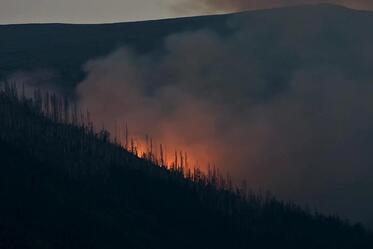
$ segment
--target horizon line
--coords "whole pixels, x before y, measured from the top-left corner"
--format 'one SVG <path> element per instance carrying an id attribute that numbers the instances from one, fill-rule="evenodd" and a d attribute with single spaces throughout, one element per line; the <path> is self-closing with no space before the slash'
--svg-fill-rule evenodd
<path id="1" fill-rule="evenodd" d="M 373 10 L 368 10 L 351 8 L 344 5 L 339 4 L 323 3 L 311 3 L 307 4 L 298 4 L 287 6 L 269 8 L 249 9 L 237 11 L 219 11 L 215 13 L 211 13 L 198 15 L 186 15 L 171 17 L 147 19 L 117 21 L 97 22 L 65 22 L 61 21 L 51 22 L 30 22 L 4 23 L 0 23 L 0 26 L 33 25 L 95 25 L 108 25 L 137 23 L 141 23 L 174 20 L 196 18 L 200 18 L 218 16 L 224 16 L 240 14 L 254 12 L 263 12 L 277 10 L 297 8 L 304 7 L 310 7 L 314 8 L 320 6 L 331 6 L 337 8 L 344 9 L 352 11 L 373 13 Z"/>

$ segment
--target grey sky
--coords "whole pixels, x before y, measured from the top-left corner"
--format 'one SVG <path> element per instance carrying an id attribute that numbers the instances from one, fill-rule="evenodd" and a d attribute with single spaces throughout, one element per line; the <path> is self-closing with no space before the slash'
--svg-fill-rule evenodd
<path id="1" fill-rule="evenodd" d="M 176 16 L 178 11 L 171 7 L 173 2 L 179 0 L 0 0 L 0 23 L 22 23 L 57 22 L 80 23 L 92 23 L 113 22 L 135 20 L 156 19 Z"/>
<path id="2" fill-rule="evenodd" d="M 363 9 L 373 9 L 373 1 L 369 0 L 304 0 L 300 1 L 286 0 L 261 0 L 259 5 L 257 0 L 163 0 L 0 0 L 0 24 L 17 23 L 43 23 L 47 22 L 80 23 L 92 23 L 115 22 L 137 20 L 157 19 L 189 15 L 211 14 L 212 13 L 245 9 L 276 7 L 288 4 L 301 3 L 314 3 L 325 2 L 340 3 L 351 7 Z"/>

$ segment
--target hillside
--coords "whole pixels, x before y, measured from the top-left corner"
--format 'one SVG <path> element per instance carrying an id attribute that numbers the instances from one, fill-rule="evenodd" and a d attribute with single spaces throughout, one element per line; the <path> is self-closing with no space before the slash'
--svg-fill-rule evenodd
<path id="1" fill-rule="evenodd" d="M 140 51 L 145 52 L 153 49 L 158 46 L 166 36 L 176 32 L 201 29 L 206 27 L 211 28 L 220 29 L 227 17 L 225 16 L 215 16 L 211 17 L 203 17 L 169 20 L 139 22 L 96 25 L 43 24 L 17 25 L 0 25 L 0 37 L 2 37 L 0 44 L 0 79 L 6 76 L 10 73 L 19 70 L 34 70 L 45 69 L 55 71 L 58 78 L 66 84 L 73 84 L 82 79 L 83 75 L 81 69 L 82 65 L 90 59 L 110 53 L 115 49 L 126 45 L 133 46 Z"/>
<path id="2" fill-rule="evenodd" d="M 305 68 L 318 68 L 325 66 L 364 78 L 372 78 L 371 71 L 367 65 L 372 65 L 373 51 L 370 45 L 373 41 L 373 33 L 370 28 L 373 24 L 373 15 L 369 12 L 356 11 L 331 5 L 314 5 L 268 10 L 247 12 L 238 14 L 173 19 L 167 20 L 95 25 L 40 24 L 20 25 L 0 25 L 0 78 L 4 78 L 17 71 L 49 70 L 54 73 L 52 80 L 69 87 L 74 86 L 85 76 L 81 68 L 87 61 L 96 57 L 105 55 L 113 51 L 118 47 L 127 46 L 141 52 L 157 51 L 161 49 L 163 40 L 169 35 L 186 31 L 209 30 L 217 33 L 224 37 L 228 37 L 236 32 L 244 23 L 251 35 L 242 42 L 242 53 L 250 57 L 260 74 L 275 85 L 284 84 L 295 70 Z"/>
<path id="3" fill-rule="evenodd" d="M 372 126 L 373 60 L 373 13 L 329 5 L 311 5 L 223 15 L 98 25 L 45 24 L 0 25 L 0 249 L 23 248 L 79 249 L 92 248 L 171 248 L 264 248 L 302 248 L 373 249 L 373 234 L 362 225 L 346 221 L 344 214 L 352 219 L 372 224 L 371 171 Z M 147 131 L 169 146 L 157 132 L 160 127 L 181 140 L 186 140 L 215 149 L 214 142 L 220 142 L 214 151 L 224 159 L 216 163 L 221 168 L 250 180 L 237 189 L 230 177 L 209 166 L 205 173 L 189 167 L 186 154 L 175 152 L 175 160 L 164 164 L 162 144 L 161 155 L 155 155 L 146 135 L 146 149 L 136 147 L 125 125 L 125 143 L 105 130 L 94 130 L 104 124 L 117 135 L 117 119 L 137 125 L 134 135 Z M 277 195 L 297 202 L 285 202 L 269 193 L 254 193 L 247 185 L 276 191 Z M 336 210 L 342 217 L 304 208 L 306 202 L 323 210 Z M 187 145 L 188 159 L 204 149 Z M 86 107 L 93 113 L 79 110 L 78 105 Z"/>
<path id="4" fill-rule="evenodd" d="M 183 178 L 184 170 L 180 165 L 168 170 L 154 164 L 152 160 L 141 159 L 116 144 L 111 143 L 106 132 L 94 133 L 88 124 L 77 122 L 69 108 L 60 108 L 68 105 L 53 95 L 43 95 L 36 91 L 34 100 L 28 100 L 17 93 L 14 87 L 8 85 L 0 93 L 0 185 L 0 248 L 176 248 L 291 248 L 372 248 L 372 235 L 360 225 L 351 225 L 336 217 L 323 215 L 303 210 L 294 204 L 281 202 L 269 195 L 258 195 L 244 189 L 235 190 L 227 179 L 222 178 L 214 172 L 204 175 L 197 170 Z"/>

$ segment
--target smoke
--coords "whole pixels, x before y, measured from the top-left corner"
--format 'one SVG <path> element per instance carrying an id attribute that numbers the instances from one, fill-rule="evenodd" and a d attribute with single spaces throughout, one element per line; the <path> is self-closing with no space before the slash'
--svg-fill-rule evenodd
<path id="1" fill-rule="evenodd" d="M 360 221 L 373 222 L 373 199 L 371 195 L 373 174 L 371 152 L 373 145 L 373 111 L 373 95 L 372 74 L 365 77 L 355 77 L 357 71 L 339 57 L 356 51 L 352 48 L 348 49 L 331 44 L 318 43 L 308 37 L 318 37 L 322 23 L 314 22 L 302 39 L 293 39 L 294 29 L 288 25 L 280 25 L 280 31 L 242 21 L 230 20 L 230 23 L 241 23 L 232 35 L 224 37 L 208 30 L 175 34 L 166 38 L 162 48 L 147 54 L 139 54 L 127 46 L 107 56 L 90 61 L 84 66 L 87 76 L 78 86 L 77 94 L 82 105 L 90 110 L 96 124 L 103 125 L 115 134 L 119 123 L 128 122 L 130 135 L 141 141 L 147 133 L 152 136 L 155 144 L 161 143 L 166 146 L 168 158 L 172 158 L 175 149 L 188 152 L 191 165 L 198 165 L 204 169 L 209 161 L 224 171 L 228 171 L 236 180 L 245 178 L 253 189 L 269 189 L 281 198 L 293 200 L 329 212 L 337 213 Z M 364 58 L 372 54 L 369 46 L 357 45 L 364 49 Z M 337 60 L 326 60 L 322 51 L 316 48 L 326 48 L 329 57 Z M 316 60 L 312 60 L 313 56 L 321 56 Z"/>
<path id="2" fill-rule="evenodd" d="M 59 78 L 59 74 L 53 70 L 44 69 L 44 70 L 17 71 L 7 76 L 6 79 L 7 83 L 16 84 L 17 88 L 23 92 L 22 94 L 25 94 L 26 97 L 31 98 L 34 96 L 34 92 L 38 89 L 47 92 L 53 92 L 65 96 L 71 95 L 71 90 L 65 88 L 64 86 L 57 84 Z"/>
<path id="3" fill-rule="evenodd" d="M 267 9 L 283 7 L 300 5 L 309 4 L 334 4 L 344 6 L 350 8 L 364 10 L 373 10 L 373 2 L 369 0 L 202 0 L 194 1 L 186 0 L 180 4 L 176 7 L 180 10 L 200 8 L 209 10 L 226 11 L 239 11 L 248 10 Z"/>

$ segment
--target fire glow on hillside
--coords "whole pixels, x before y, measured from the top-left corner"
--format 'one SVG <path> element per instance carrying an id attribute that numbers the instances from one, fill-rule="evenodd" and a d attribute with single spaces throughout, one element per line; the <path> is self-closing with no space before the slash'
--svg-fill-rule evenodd
<path id="1" fill-rule="evenodd" d="M 122 126 L 116 125 L 114 133 L 113 142 L 118 144 L 128 151 L 141 158 L 149 160 L 160 166 L 170 169 L 173 168 L 181 168 L 186 172 L 194 169 L 198 169 L 206 172 L 211 165 L 208 157 L 212 155 L 207 153 L 209 152 L 204 153 L 197 148 L 187 148 L 188 150 L 177 149 L 183 147 L 177 143 L 177 139 L 172 140 L 171 136 L 168 136 L 167 143 L 158 142 L 148 135 L 139 136 L 141 135 L 132 136 L 126 123 Z M 188 154 L 188 151 L 197 152 Z"/>

